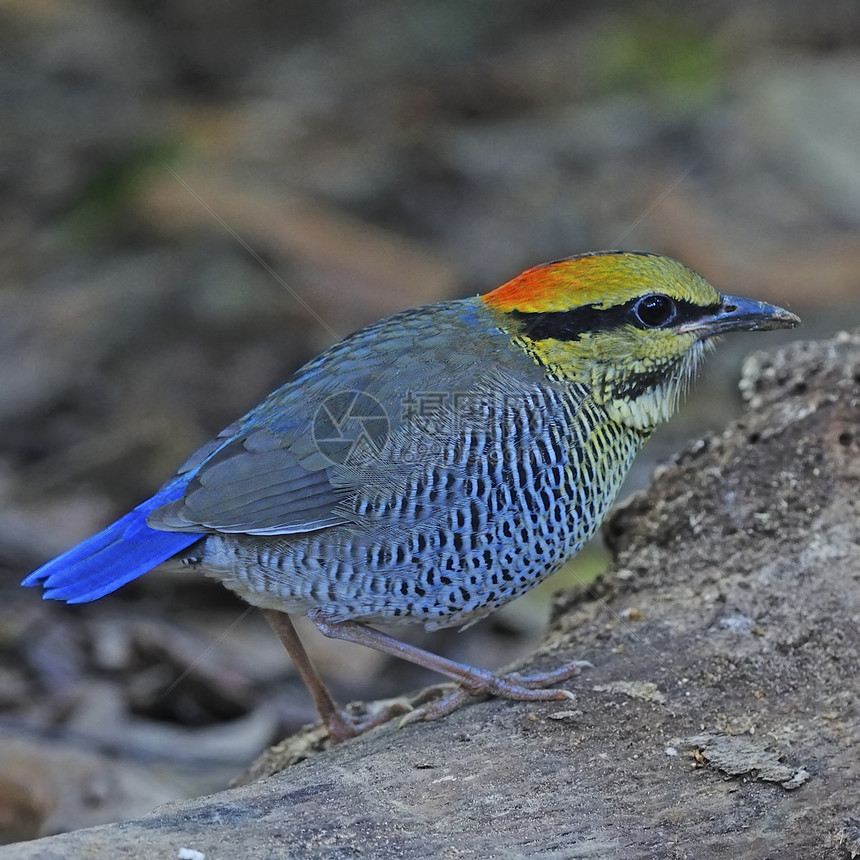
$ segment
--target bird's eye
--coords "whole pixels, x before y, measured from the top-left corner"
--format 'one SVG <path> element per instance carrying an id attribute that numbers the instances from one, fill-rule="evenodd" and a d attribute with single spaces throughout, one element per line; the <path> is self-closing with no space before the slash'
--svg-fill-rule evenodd
<path id="1" fill-rule="evenodd" d="M 633 308 L 636 318 L 644 325 L 651 328 L 662 327 L 673 321 L 677 313 L 675 302 L 669 297 L 664 295 L 655 294 L 646 296 L 637 301 Z"/>

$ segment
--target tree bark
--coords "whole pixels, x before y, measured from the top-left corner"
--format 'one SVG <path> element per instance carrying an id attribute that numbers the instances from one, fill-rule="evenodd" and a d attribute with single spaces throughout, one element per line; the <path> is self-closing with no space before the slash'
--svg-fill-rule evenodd
<path id="1" fill-rule="evenodd" d="M 486 700 L 432 724 L 390 725 L 257 781 L 212 796 L 164 806 L 144 818 L 1 848 L 0 858 L 176 858 L 184 848 L 214 858 L 322 857 L 749 858 L 860 857 L 860 525 L 860 332 L 819 343 L 800 343 L 748 359 L 742 386 L 749 407 L 745 416 L 720 435 L 702 439 L 658 471 L 650 488 L 617 510 L 605 528 L 615 563 L 597 585 L 560 597 L 545 641 L 530 668 L 548 668 L 565 660 L 588 659 L 594 665 L 571 683 L 577 702 L 532 704 Z M 278 769 L 277 747 L 257 768 L 257 775 Z"/>

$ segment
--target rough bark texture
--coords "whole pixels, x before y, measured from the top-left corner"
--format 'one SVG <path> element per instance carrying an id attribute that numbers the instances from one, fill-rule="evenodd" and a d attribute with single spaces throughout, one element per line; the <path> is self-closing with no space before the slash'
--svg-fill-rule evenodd
<path id="1" fill-rule="evenodd" d="M 754 355 L 742 380 L 750 411 L 722 435 L 699 441 L 656 475 L 652 487 L 615 512 L 606 531 L 616 560 L 610 573 L 592 589 L 562 597 L 536 667 L 584 657 L 595 665 L 574 682 L 577 703 L 517 704 L 487 700 L 437 723 L 385 728 L 260 780 L 211 797 L 164 806 L 142 819 L 0 848 L 0 857 L 33 858 L 109 857 L 172 858 L 189 848 L 213 858 L 318 857 L 443 857 L 804 858 L 860 856 L 860 705 L 857 700 L 860 638 L 860 334 Z"/>

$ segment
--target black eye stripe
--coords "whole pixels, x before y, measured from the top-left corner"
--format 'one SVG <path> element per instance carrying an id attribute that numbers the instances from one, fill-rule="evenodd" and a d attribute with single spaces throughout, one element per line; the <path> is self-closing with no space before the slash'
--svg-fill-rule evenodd
<path id="1" fill-rule="evenodd" d="M 587 305 L 569 310 L 540 313 L 513 311 L 509 315 L 521 323 L 521 332 L 534 340 L 552 339 L 563 340 L 576 340 L 585 332 L 605 331 L 629 325 L 644 329 L 653 329 L 654 325 L 647 325 L 636 315 L 635 306 L 642 301 L 641 297 L 605 309 Z M 685 300 L 673 299 L 676 312 L 671 321 L 672 327 L 697 320 L 718 312 L 722 308 L 719 302 L 705 307 Z"/>

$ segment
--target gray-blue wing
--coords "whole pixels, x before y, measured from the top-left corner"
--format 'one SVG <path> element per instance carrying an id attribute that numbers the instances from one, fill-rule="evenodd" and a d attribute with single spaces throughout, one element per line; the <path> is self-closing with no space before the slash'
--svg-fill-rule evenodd
<path id="1" fill-rule="evenodd" d="M 264 534 L 292 534 L 316 530 L 343 523 L 345 518 L 335 511 L 344 494 L 332 487 L 325 459 L 299 455 L 285 445 L 289 439 L 264 429 L 256 429 L 227 439 L 221 438 L 202 449 L 180 471 L 197 471 L 189 481 L 185 496 L 156 510 L 147 520 L 151 527 L 172 531 Z"/>

